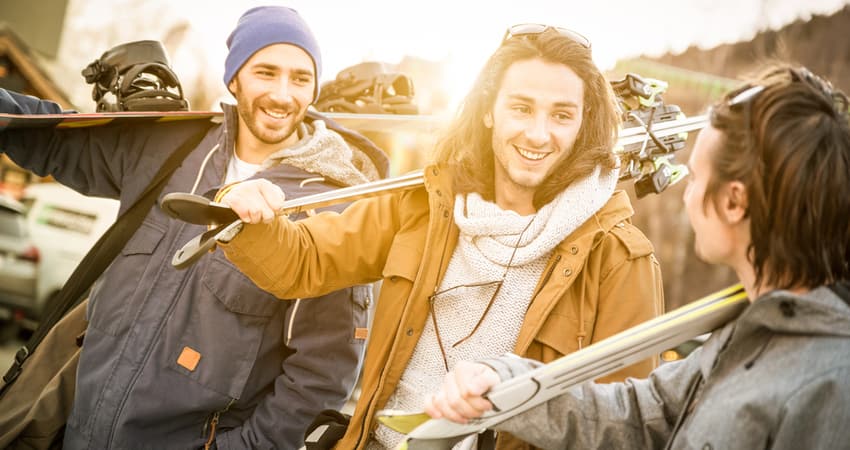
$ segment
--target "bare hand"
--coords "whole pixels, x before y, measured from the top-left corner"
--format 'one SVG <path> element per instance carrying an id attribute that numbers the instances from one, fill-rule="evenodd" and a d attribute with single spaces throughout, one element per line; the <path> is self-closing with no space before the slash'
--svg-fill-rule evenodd
<path id="1" fill-rule="evenodd" d="M 491 388 L 501 381 L 497 373 L 487 366 L 482 364 L 462 361 L 457 364 L 454 369 L 445 376 L 441 391 L 431 397 L 426 403 L 425 411 L 433 418 L 444 418 L 459 423 L 465 424 L 470 419 L 479 417 L 494 406 L 482 396 Z"/>
<path id="2" fill-rule="evenodd" d="M 243 222 L 251 224 L 271 222 L 275 216 L 275 212 L 283 207 L 285 196 L 281 188 L 265 179 L 255 179 L 242 182 L 235 185 L 221 198 L 220 202 L 229 206 L 235 211 Z"/>

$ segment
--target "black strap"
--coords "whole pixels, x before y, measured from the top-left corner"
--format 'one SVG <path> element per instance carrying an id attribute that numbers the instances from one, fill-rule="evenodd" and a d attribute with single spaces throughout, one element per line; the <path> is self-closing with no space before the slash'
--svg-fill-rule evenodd
<path id="1" fill-rule="evenodd" d="M 324 450 L 333 448 L 336 444 L 345 434 L 351 420 L 351 416 L 331 409 L 327 409 L 322 411 L 318 414 L 307 428 L 304 435 L 305 446 L 306 450 Z"/>
<path id="2" fill-rule="evenodd" d="M 50 330 L 68 311 L 81 302 L 86 296 L 90 287 L 109 265 L 139 227 L 149 212 L 159 194 L 172 174 L 191 150 L 199 144 L 206 134 L 208 127 L 204 127 L 202 131 L 194 134 L 172 153 L 153 178 L 150 184 L 135 203 L 121 215 L 93 246 L 83 259 L 58 293 L 49 311 L 45 314 L 38 327 L 27 343 L 18 350 L 13 363 L 3 378 L 5 383 L 0 393 L 0 397 L 19 376 L 23 364 L 33 352 Z"/>

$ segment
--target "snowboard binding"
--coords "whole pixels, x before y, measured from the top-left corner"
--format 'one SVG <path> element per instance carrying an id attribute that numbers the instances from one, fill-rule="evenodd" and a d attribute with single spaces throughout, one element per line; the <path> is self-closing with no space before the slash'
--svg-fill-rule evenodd
<path id="1" fill-rule="evenodd" d="M 324 112 L 358 113 L 371 114 L 418 114 L 418 107 L 413 103 L 414 89 L 411 78 L 401 73 L 387 71 L 385 64 L 378 62 L 364 62 L 345 69 L 338 74 L 335 80 L 323 84 L 315 106 L 317 110 Z"/>
<path id="2" fill-rule="evenodd" d="M 182 88 L 176 75 L 170 67 L 165 49 L 159 41 L 145 40 L 122 44 L 104 52 L 102 56 L 83 69 L 82 74 L 88 84 L 93 84 L 92 98 L 97 104 L 96 112 L 143 111 L 185 111 L 189 109 L 188 101 L 184 97 Z"/>
<path id="3" fill-rule="evenodd" d="M 674 162 L 674 152 L 684 149 L 688 133 L 681 133 L 658 137 L 652 130 L 653 125 L 676 121 L 685 118 L 678 105 L 665 105 L 662 96 L 668 86 L 666 82 L 629 73 L 621 80 L 611 82 L 624 128 L 641 127 L 646 130 L 646 138 L 641 142 L 629 144 L 616 149 L 622 163 L 620 180 L 635 178 L 635 193 L 639 199 L 650 193 L 657 194 L 684 178 L 688 174 L 686 166 Z"/>

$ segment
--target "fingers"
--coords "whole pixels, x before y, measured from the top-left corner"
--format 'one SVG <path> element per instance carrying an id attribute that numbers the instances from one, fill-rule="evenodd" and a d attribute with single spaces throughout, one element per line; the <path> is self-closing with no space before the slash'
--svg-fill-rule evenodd
<path id="1" fill-rule="evenodd" d="M 482 396 L 492 387 L 500 381 L 498 375 L 490 368 L 481 364 L 461 362 L 445 378 L 442 386 L 442 390 L 427 400 L 425 410 L 432 418 L 445 418 L 452 421 L 465 424 L 470 419 L 479 417 L 492 408 L 492 404 Z"/>
<path id="2" fill-rule="evenodd" d="M 267 205 L 274 212 L 284 207 L 285 195 L 280 187 L 270 182 L 260 184 L 260 190 Z"/>
<path id="3" fill-rule="evenodd" d="M 270 223 L 275 217 L 275 212 L 283 206 L 285 196 L 280 187 L 264 179 L 257 179 L 243 182 L 233 186 L 221 200 L 221 202 L 231 207 L 237 214 L 243 222 L 252 224 L 261 223 Z"/>

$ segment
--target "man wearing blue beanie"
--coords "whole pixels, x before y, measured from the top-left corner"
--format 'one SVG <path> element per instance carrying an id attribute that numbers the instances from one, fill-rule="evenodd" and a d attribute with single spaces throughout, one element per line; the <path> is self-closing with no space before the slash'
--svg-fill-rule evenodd
<path id="1" fill-rule="evenodd" d="M 203 226 L 178 223 L 154 207 L 93 289 L 88 306 L 89 323 L 79 362 L 74 402 L 64 434 L 65 449 L 195 449 L 300 448 L 306 427 L 321 409 L 340 409 L 352 390 L 362 361 L 372 286 L 355 286 L 323 295 L 321 300 L 281 301 L 254 285 L 217 251 L 204 256 L 190 269 L 179 271 L 169 265 L 176 248 L 205 230 Z M 246 11 L 229 37 L 224 82 L 238 104 L 222 104 L 224 120 L 218 124 L 195 121 L 147 122 L 56 131 L 47 128 L 0 131 L 0 150 L 21 165 L 88 194 L 120 199 L 124 211 L 144 189 L 167 158 L 192 136 L 203 137 L 172 175 L 161 193 L 190 192 L 212 196 L 238 180 L 261 179 L 264 187 L 293 198 L 386 177 L 389 165 L 386 155 L 367 139 L 307 110 L 318 94 L 321 59 L 318 44 L 300 15 L 289 7 L 265 6 Z M 62 112 L 57 104 L 0 90 L 0 112 L 16 114 Z"/>
<path id="2" fill-rule="evenodd" d="M 322 70 L 321 53 L 317 42 L 310 29 L 297 12 L 291 8 L 275 6 L 263 6 L 248 10 L 239 20 L 236 27 L 227 40 L 229 52 L 225 62 L 224 82 L 228 87 L 238 71 L 252 55 L 261 49 L 272 44 L 283 43 L 294 45 L 302 49 L 312 59 L 315 73 L 315 79 L 320 79 Z M 318 97 L 318 83 L 315 83 L 313 101 Z"/>

